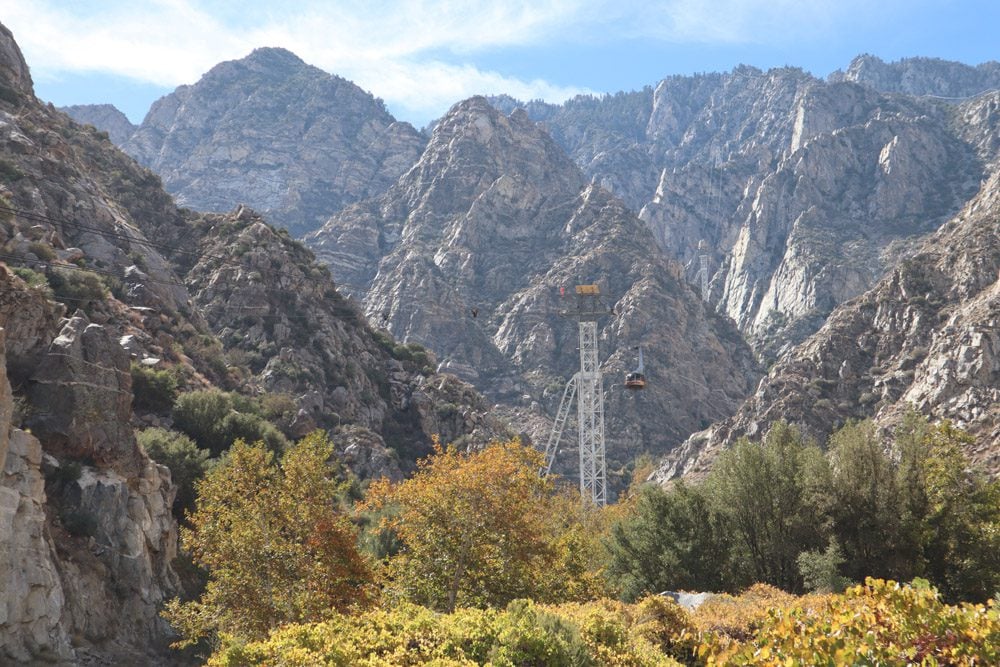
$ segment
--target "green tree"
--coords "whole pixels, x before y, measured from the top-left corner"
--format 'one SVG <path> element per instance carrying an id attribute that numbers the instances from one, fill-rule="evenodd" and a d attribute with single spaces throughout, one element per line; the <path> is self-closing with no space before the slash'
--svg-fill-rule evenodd
<path id="1" fill-rule="evenodd" d="M 928 503 L 927 507 L 924 551 L 929 577 L 940 589 L 946 600 L 984 601 L 1000 590 L 1000 484 L 988 481 L 978 472 L 972 469 L 963 450 L 974 441 L 969 435 L 945 421 L 929 429 L 926 439 L 929 449 L 924 469 L 923 481 Z"/>
<path id="2" fill-rule="evenodd" d="M 816 480 L 828 476 L 828 463 L 818 447 L 804 440 L 798 430 L 783 422 L 775 422 L 761 444 L 742 439 L 720 455 L 706 483 L 717 510 L 725 519 L 736 540 L 734 549 L 738 575 L 753 581 L 769 583 L 787 590 L 801 589 L 801 578 L 797 564 L 798 553 L 823 547 L 827 541 L 821 508 L 817 503 Z"/>
<path id="3" fill-rule="evenodd" d="M 216 631 L 244 639 L 255 638 L 284 623 L 315 621 L 368 604 L 371 599 L 371 573 L 357 550 L 355 530 L 339 508 L 339 483 L 328 463 L 334 448 L 321 432 L 315 432 L 290 448 L 277 465 L 274 453 L 260 443 L 250 445 L 238 440 L 219 464 L 199 483 L 197 508 L 190 518 L 191 528 L 182 528 L 182 540 L 196 563 L 209 571 L 209 581 L 200 600 L 184 603 L 175 599 L 168 604 L 163 615 L 182 633 L 187 644 Z"/>
<path id="4" fill-rule="evenodd" d="M 651 485 L 640 488 L 633 512 L 613 526 L 609 546 L 611 557 L 608 576 L 619 585 L 623 599 L 633 600 L 645 593 L 669 590 L 724 590 L 730 587 L 732 541 L 723 524 L 723 518 L 711 502 L 705 488 L 678 482 L 671 490 Z"/>
<path id="5" fill-rule="evenodd" d="M 171 472 L 172 481 L 177 485 L 177 493 L 172 508 L 175 518 L 183 519 L 185 514 L 194 510 L 196 494 L 195 485 L 211 467 L 213 462 L 208 451 L 198 448 L 192 440 L 183 434 L 160 428 L 149 428 L 137 433 L 137 439 L 139 444 L 153 460 L 168 467 Z"/>
<path id="6" fill-rule="evenodd" d="M 829 444 L 832 473 L 830 492 L 834 530 L 844 555 L 844 574 L 855 581 L 863 581 L 866 576 L 892 578 L 908 572 L 907 561 L 911 559 L 903 533 L 901 506 L 903 500 L 899 491 L 897 470 L 872 421 L 847 424 L 832 435 Z"/>

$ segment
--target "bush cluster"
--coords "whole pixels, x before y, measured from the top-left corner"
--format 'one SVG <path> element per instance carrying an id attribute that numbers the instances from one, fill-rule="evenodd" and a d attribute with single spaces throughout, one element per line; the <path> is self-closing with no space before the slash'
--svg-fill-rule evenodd
<path id="1" fill-rule="evenodd" d="M 604 600 L 587 603 L 547 606 L 524 600 L 513 601 L 503 610 L 460 609 L 451 614 L 438 614 L 420 606 L 405 603 L 393 608 L 352 616 L 343 616 L 317 624 L 288 626 L 273 633 L 267 640 L 243 645 L 232 644 L 221 649 L 207 664 L 216 666 L 288 664 L 331 665 L 514 665 L 579 666 L 620 665 L 660 667 L 683 664 L 670 655 L 674 651 L 690 656 L 690 627 L 685 613 L 671 601 L 651 597 L 633 606 Z"/>
<path id="2" fill-rule="evenodd" d="M 131 368 L 133 399 L 133 404 L 136 409 L 149 411 L 162 414 L 169 412 L 172 407 L 177 396 L 178 382 L 174 373 L 169 370 L 152 368 L 133 362 Z"/>
<path id="3" fill-rule="evenodd" d="M 817 590 L 837 591 L 869 576 L 906 581 L 920 576 L 931 580 L 948 600 L 986 600 L 1000 588 L 1000 485 L 974 472 L 962 451 L 970 438 L 946 422 L 933 427 L 920 417 L 910 414 L 888 447 L 871 422 L 851 423 L 832 435 L 825 453 L 788 424 L 776 423 L 761 443 L 742 440 L 721 455 L 706 480 L 695 486 L 680 483 L 669 489 L 646 487 L 639 494 L 633 511 L 612 529 L 610 573 L 627 599 L 662 590 L 737 590 L 759 581 L 790 591 Z"/>
<path id="4" fill-rule="evenodd" d="M 601 600 L 593 602 L 547 606 L 524 600 L 513 601 L 503 610 L 458 609 L 452 614 L 438 614 L 418 605 L 406 604 L 313 624 L 284 626 L 258 642 L 226 642 L 207 663 L 214 666 L 293 664 L 324 665 L 637 665 L 851 665 L 927 664 L 1000 665 L 1000 611 L 995 600 L 986 605 L 947 605 L 924 581 L 905 586 L 892 581 L 870 579 L 844 593 L 795 597 L 766 586 L 757 586 L 738 597 L 721 596 L 688 613 L 664 597 L 650 596 L 633 605 Z"/>
<path id="5" fill-rule="evenodd" d="M 288 440 L 276 427 L 261 416 L 258 402 L 215 389 L 186 392 L 179 395 L 174 404 L 172 414 L 175 428 L 192 438 L 199 448 L 208 450 L 215 457 L 227 450 L 238 438 L 248 442 L 264 441 L 272 451 L 282 451 L 288 446 Z"/>

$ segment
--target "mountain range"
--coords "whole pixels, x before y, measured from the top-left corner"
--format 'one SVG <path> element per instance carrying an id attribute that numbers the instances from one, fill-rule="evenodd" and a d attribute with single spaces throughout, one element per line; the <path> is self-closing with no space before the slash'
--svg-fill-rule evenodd
<path id="1" fill-rule="evenodd" d="M 467 448 L 517 433 L 537 443 L 546 439 L 564 384 L 579 365 L 576 327 L 566 297 L 579 284 L 597 284 L 608 308 L 598 327 L 606 390 L 609 473 L 614 489 L 624 488 L 643 452 L 658 460 L 657 481 L 704 473 L 717 453 L 741 436 L 757 438 L 783 418 L 818 440 L 847 420 L 871 417 L 887 431 L 911 408 L 969 430 L 968 454 L 995 475 L 1000 469 L 1000 291 L 999 64 L 968 65 L 918 58 L 889 63 L 864 55 L 824 81 L 795 68 L 670 77 L 640 91 L 574 99 L 560 105 L 484 96 L 458 102 L 426 132 L 395 120 L 375 97 L 281 49 L 262 48 L 157 101 L 137 127 L 108 105 L 57 110 L 35 99 L 30 73 L 9 30 L 0 31 L 0 260 L 0 323 L 6 339 L 0 383 L 0 579 L 6 592 L 0 633 L 1 659 L 122 664 L 156 662 L 171 634 L 156 609 L 186 585 L 174 568 L 178 525 L 170 510 L 177 489 L 170 472 L 140 448 L 133 431 L 172 424 L 171 415 L 137 401 L 133 378 L 169 372 L 182 391 L 219 390 L 245 397 L 278 396 L 289 405 L 276 422 L 290 439 L 319 427 L 333 434 L 340 458 L 361 478 L 404 476 L 430 449 L 433 435 Z M 629 393 L 619 379 L 636 364 L 637 347 L 645 354 L 648 389 Z M 573 474 L 572 443 L 557 458 L 558 471 Z M 709 264 L 705 299 L 699 289 L 701 256 Z"/>

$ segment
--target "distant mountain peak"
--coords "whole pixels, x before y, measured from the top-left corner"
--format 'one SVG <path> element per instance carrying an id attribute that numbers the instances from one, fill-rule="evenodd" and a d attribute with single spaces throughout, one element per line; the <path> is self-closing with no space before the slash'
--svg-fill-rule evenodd
<path id="1" fill-rule="evenodd" d="M 269 68 L 299 68 L 307 65 L 301 58 L 294 53 L 282 47 L 257 47 L 249 55 L 238 61 L 246 64 Z"/>
<path id="2" fill-rule="evenodd" d="M 1000 88 L 1000 62 L 988 61 L 975 66 L 934 57 L 908 57 L 889 63 L 872 54 L 865 53 L 854 58 L 846 70 L 834 72 L 829 78 L 830 82 L 849 81 L 859 83 L 884 93 L 901 93 L 911 95 L 961 99 L 975 96 L 987 91 Z"/>
<path id="3" fill-rule="evenodd" d="M 417 160 L 426 140 L 416 130 L 390 116 L 381 101 L 354 84 L 306 63 L 285 48 L 258 48 L 242 59 L 218 64 L 193 85 L 182 87 L 157 101 L 123 148 L 140 162 L 160 173 L 167 189 L 185 206 L 204 211 L 228 211 L 241 201 L 252 205 L 272 221 L 297 235 L 319 227 L 328 217 L 350 203 L 384 191 Z"/>

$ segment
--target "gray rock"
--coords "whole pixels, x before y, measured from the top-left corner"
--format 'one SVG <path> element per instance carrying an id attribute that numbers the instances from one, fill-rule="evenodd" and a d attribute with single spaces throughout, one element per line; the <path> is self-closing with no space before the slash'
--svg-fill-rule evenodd
<path id="1" fill-rule="evenodd" d="M 559 395 L 544 392 L 549 385 L 565 383 L 578 365 L 576 326 L 556 314 L 561 308 L 559 288 L 598 280 L 615 313 L 601 321 L 601 354 L 609 373 L 607 402 L 609 457 L 615 468 L 644 449 L 662 453 L 710 420 L 729 414 L 750 389 L 756 370 L 751 354 L 731 325 L 707 312 L 681 278 L 681 270 L 663 258 L 647 228 L 621 202 L 587 179 L 552 139 L 520 111 L 505 117 L 480 97 L 457 104 L 436 126 L 431 141 L 417 165 L 383 196 L 348 208 L 306 239 L 319 258 L 329 263 L 335 279 L 352 287 L 370 317 L 401 340 L 426 345 L 441 361 L 438 369 L 456 373 L 511 409 L 507 416 L 536 441 L 544 441 Z M 642 397 L 626 396 L 616 381 L 635 363 L 633 347 L 640 344 L 645 348 L 652 388 Z M 560 458 L 561 470 L 573 471 L 572 454 Z M 529 408 L 533 401 L 544 408 L 542 414 Z"/>
<path id="2" fill-rule="evenodd" d="M 887 63 L 876 56 L 865 54 L 853 59 L 846 71 L 838 71 L 830 75 L 830 81 L 853 81 L 873 88 L 881 92 L 957 99 L 975 96 L 987 91 L 1000 89 L 1000 63 L 993 61 L 985 62 L 973 67 L 966 64 L 934 58 L 913 57 Z"/>
<path id="3" fill-rule="evenodd" d="M 777 363 L 737 414 L 692 437 L 665 459 L 653 478 L 663 482 L 681 475 L 704 475 L 719 452 L 743 435 L 759 439 L 778 418 L 795 423 L 809 436 L 820 440 L 848 419 L 872 418 L 889 432 L 911 407 L 933 419 L 949 419 L 975 436 L 966 453 L 992 475 L 1000 474 L 1000 282 L 1000 172 L 995 172 L 961 213 L 927 240 L 911 259 L 904 261 L 867 292 L 835 309 L 823 328 Z"/>
<path id="4" fill-rule="evenodd" d="M 111 142 L 120 147 L 124 145 L 137 128 L 123 113 L 111 104 L 86 104 L 62 107 L 58 108 L 79 123 L 92 125 L 99 130 L 107 132 Z"/>
<path id="5" fill-rule="evenodd" d="M 126 476 L 136 476 L 142 471 L 142 455 L 135 441 L 129 421 L 131 414 L 131 379 L 128 356 L 119 344 L 109 336 L 106 328 L 89 322 L 85 315 L 79 312 L 64 323 L 59 335 L 50 345 L 32 376 L 29 392 L 35 410 L 29 422 L 32 429 L 45 443 L 49 451 L 74 458 L 91 460 L 101 467 L 113 467 Z"/>
<path id="6" fill-rule="evenodd" d="M 383 191 L 416 161 L 425 140 L 410 124 L 396 122 L 379 101 L 345 79 L 327 74 L 282 49 L 262 47 L 243 59 L 219 64 L 192 86 L 183 86 L 155 103 L 140 126 L 123 146 L 128 153 L 160 174 L 168 191 L 174 194 L 180 204 L 204 211 L 227 211 L 244 202 L 296 235 L 315 229 L 330 215 L 350 203 Z"/>

